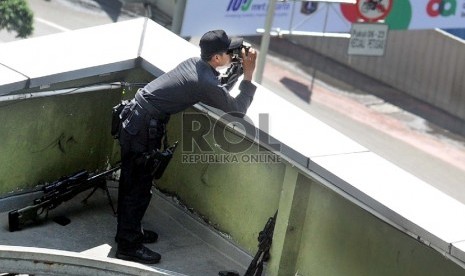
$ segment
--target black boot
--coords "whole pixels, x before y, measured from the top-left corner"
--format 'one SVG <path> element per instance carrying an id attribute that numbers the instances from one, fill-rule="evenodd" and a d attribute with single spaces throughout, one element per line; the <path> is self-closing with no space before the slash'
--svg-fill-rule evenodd
<path id="1" fill-rule="evenodd" d="M 154 251 L 153 251 L 146 247 L 142 245 L 139 246 L 134 248 L 123 248 L 119 246 L 118 247 L 116 254 L 116 258 L 124 260 L 137 262 L 147 264 L 155 264 L 159 262 L 161 258 L 161 255 Z"/>

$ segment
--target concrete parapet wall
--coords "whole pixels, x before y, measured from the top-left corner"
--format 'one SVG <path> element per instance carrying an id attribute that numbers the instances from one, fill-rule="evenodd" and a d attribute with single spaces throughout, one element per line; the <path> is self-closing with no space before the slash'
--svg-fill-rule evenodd
<path id="1" fill-rule="evenodd" d="M 182 147 L 185 142 L 187 128 L 183 123 L 183 114 L 174 115 L 169 124 L 169 137 L 171 142 L 179 140 L 180 147 L 162 179 L 156 183 L 158 188 L 176 194 L 181 201 L 201 215 L 218 229 L 227 234 L 238 244 L 253 255 L 257 249 L 257 237 L 269 217 L 279 210 L 268 275 L 380 275 L 463 275 L 463 269 L 436 251 L 395 228 L 326 187 L 321 179 L 317 179 L 283 159 L 278 162 L 246 162 L 240 157 L 260 153 L 275 154 L 265 150 L 254 142 L 246 140 L 248 150 L 241 152 L 229 147 L 225 150 L 238 152 L 238 162 L 202 162 L 191 164 L 182 159 L 185 153 L 202 154 L 198 149 L 191 152 Z M 2 146 L 4 169 L 0 179 L 2 193 L 16 189 L 26 189 L 41 181 L 52 180 L 57 177 L 85 166 L 90 169 L 100 166 L 110 159 L 116 159 L 118 150 L 108 133 L 110 124 L 108 111 L 121 97 L 120 89 L 75 95 L 68 95 L 23 101 L 2 110 L 4 123 L 0 128 L 0 133 L 5 133 Z M 213 148 L 212 154 L 223 153 L 222 149 L 215 147 L 215 128 L 222 130 L 224 126 L 204 114 L 198 118 L 208 121 L 212 128 L 210 132 L 187 133 L 187 137 L 199 140 L 203 137 Z M 225 134 L 229 141 L 241 141 L 242 134 L 227 128 Z M 36 132 L 41 126 L 47 126 L 47 131 Z M 13 126 L 21 126 L 18 131 L 11 131 Z M 192 109 L 187 112 L 198 112 Z"/>
<path id="2" fill-rule="evenodd" d="M 268 163 L 252 164 L 241 162 L 204 163 L 190 164 L 181 156 L 186 153 L 179 148 L 163 179 L 157 182 L 157 187 L 165 191 L 176 194 L 181 201 L 198 213 L 203 215 L 216 228 L 230 236 L 234 241 L 253 255 L 257 249 L 257 237 L 268 219 L 279 208 L 273 243 L 272 256 L 269 266 L 269 275 L 437 275 L 463 275 L 463 269 L 431 248 L 395 228 L 327 188 L 321 182 L 284 160 L 278 163 Z M 178 140 L 182 146 L 186 135 L 182 115 L 175 115 L 169 123 L 170 141 Z M 193 137 L 197 140 L 205 138 L 208 143 L 214 144 L 214 129 L 206 133 L 188 134 L 189 139 Z M 226 135 L 232 140 L 240 140 L 242 135 L 229 130 Z M 250 148 L 241 154 L 255 153 L 259 147 L 251 142 Z M 216 147 L 214 154 L 225 153 Z M 203 154 L 198 149 L 191 154 Z M 222 129 L 221 124 L 211 124 Z"/>

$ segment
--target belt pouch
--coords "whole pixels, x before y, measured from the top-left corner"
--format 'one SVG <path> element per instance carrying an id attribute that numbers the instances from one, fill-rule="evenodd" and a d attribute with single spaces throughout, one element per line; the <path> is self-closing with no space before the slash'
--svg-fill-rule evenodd
<path id="1" fill-rule="evenodd" d="M 120 103 L 112 108 L 112 116 L 111 131 L 111 135 L 116 139 L 118 139 L 122 123 L 122 119 L 121 116 L 120 116 L 124 108 L 129 102 L 125 100 Z"/>

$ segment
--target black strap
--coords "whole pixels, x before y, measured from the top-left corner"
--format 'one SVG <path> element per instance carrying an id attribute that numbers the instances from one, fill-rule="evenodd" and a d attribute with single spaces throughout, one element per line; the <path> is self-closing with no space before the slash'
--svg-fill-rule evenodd
<path id="1" fill-rule="evenodd" d="M 169 116 L 156 108 L 143 97 L 142 94 L 143 89 L 139 89 L 137 93 L 135 95 L 135 99 L 138 104 L 143 108 L 148 111 L 148 112 L 151 116 L 152 117 L 160 120 L 165 121 L 167 120 Z"/>

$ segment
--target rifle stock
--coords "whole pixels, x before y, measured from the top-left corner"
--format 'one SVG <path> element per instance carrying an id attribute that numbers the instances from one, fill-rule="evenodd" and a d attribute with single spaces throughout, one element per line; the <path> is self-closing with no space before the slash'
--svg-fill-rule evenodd
<path id="1" fill-rule="evenodd" d="M 48 202 L 41 202 L 43 203 L 36 204 L 29 206 L 16 210 L 10 211 L 8 215 L 9 227 L 9 231 L 11 232 L 19 230 L 28 222 L 38 223 L 40 215 L 45 211 L 44 206 L 46 206 Z"/>

